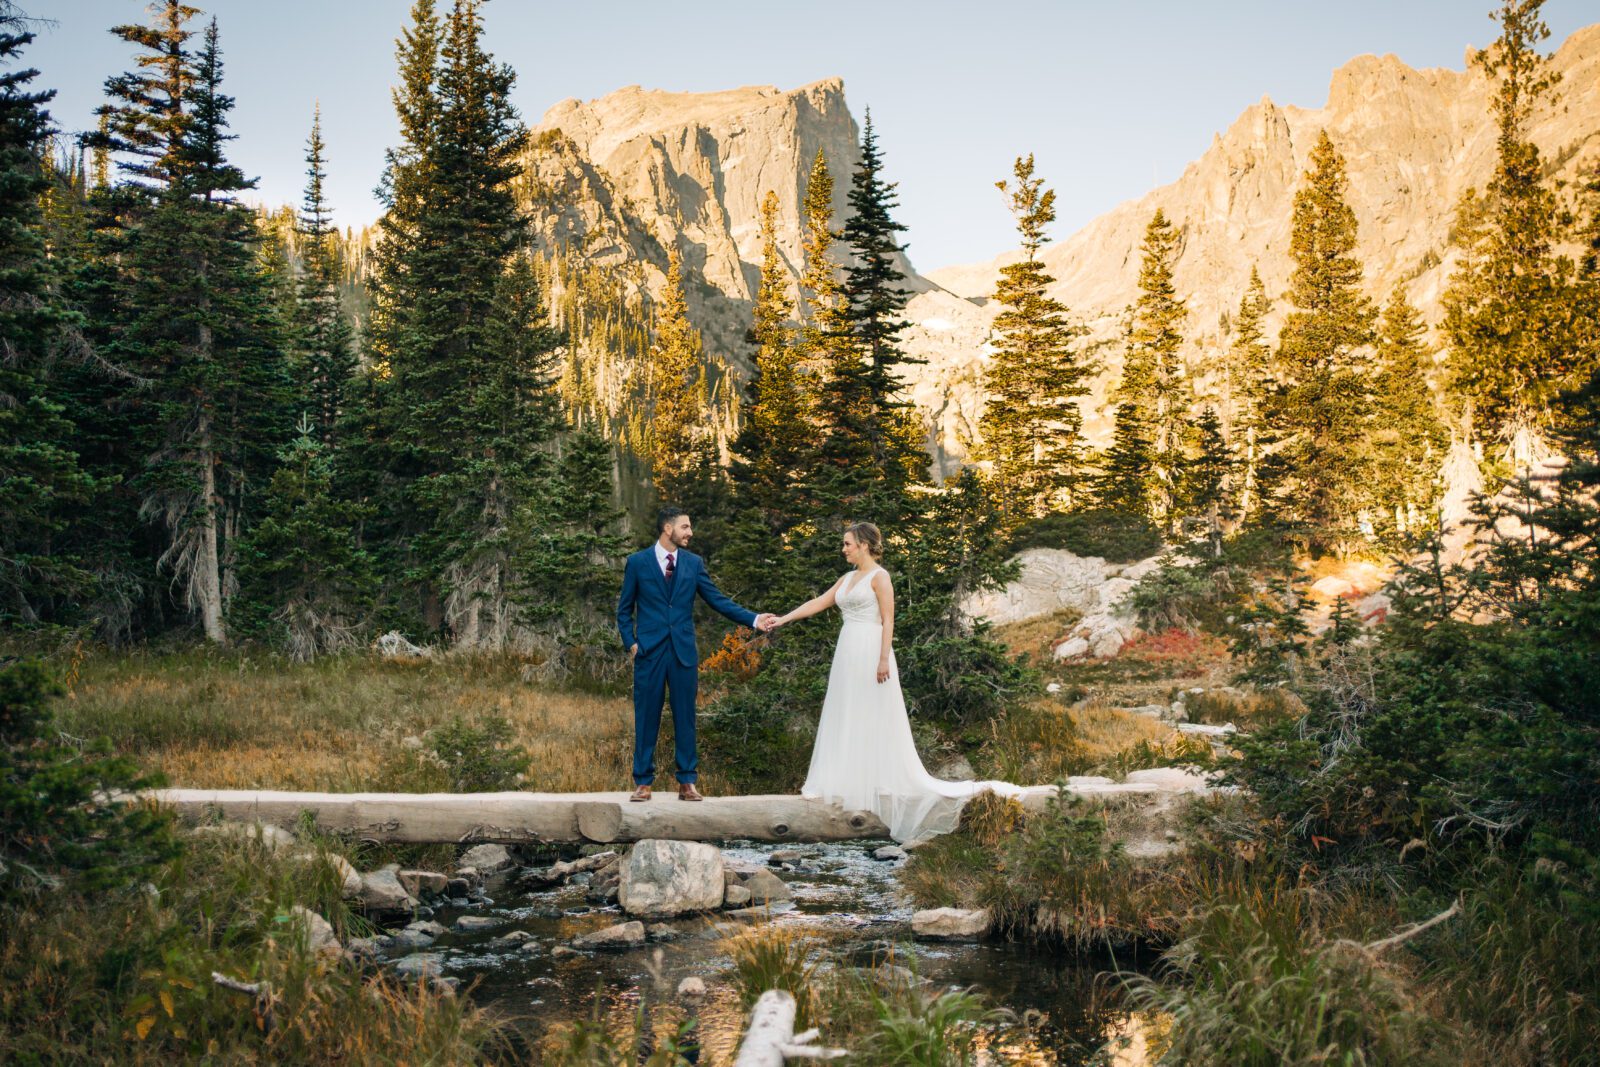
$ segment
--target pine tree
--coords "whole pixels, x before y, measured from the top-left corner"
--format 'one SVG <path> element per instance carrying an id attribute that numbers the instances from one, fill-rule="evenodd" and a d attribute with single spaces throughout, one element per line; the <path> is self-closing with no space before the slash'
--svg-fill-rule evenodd
<path id="1" fill-rule="evenodd" d="M 648 449 L 658 498 L 687 508 L 682 499 L 691 494 L 693 477 L 700 472 L 708 400 L 700 333 L 689 321 L 681 255 L 674 248 L 669 255 L 669 268 L 659 310 L 649 372 L 651 400 Z"/>
<path id="2" fill-rule="evenodd" d="M 334 488 L 332 460 L 313 420 L 304 417 L 297 427 L 299 435 L 285 453 L 264 494 L 263 515 L 242 540 L 240 551 L 242 626 L 284 645 L 293 660 L 302 662 L 364 643 L 366 622 L 376 599 L 377 580 L 373 558 L 359 545 L 358 528 L 371 514 L 371 507 L 340 500 Z"/>
<path id="3" fill-rule="evenodd" d="M 1588 368 L 1573 361 L 1568 283 L 1553 247 L 1562 238 L 1560 208 L 1528 129 L 1533 115 L 1559 80 L 1537 48 L 1550 34 L 1540 15 L 1543 0 L 1504 0 L 1495 17 L 1502 31 L 1495 44 L 1475 57 L 1474 63 L 1493 83 L 1492 108 L 1498 129 L 1496 172 L 1482 195 L 1470 190 L 1456 213 L 1465 251 L 1443 299 L 1451 390 L 1464 402 L 1473 433 L 1481 439 L 1506 441 L 1515 460 L 1527 460 L 1554 419 L 1553 399 L 1585 379 Z"/>
<path id="4" fill-rule="evenodd" d="M 1130 344 L 1141 367 L 1142 396 L 1138 397 L 1148 415 L 1152 463 L 1151 480 L 1154 517 L 1171 533 L 1177 520 L 1179 486 L 1182 478 L 1192 391 L 1181 356 L 1183 340 L 1182 326 L 1187 313 L 1184 301 L 1176 295 L 1172 274 L 1179 236 L 1160 208 L 1147 225 L 1139 283 L 1140 295 L 1134 306 Z"/>
<path id="5" fill-rule="evenodd" d="M 1224 366 L 1221 429 L 1225 443 L 1238 460 L 1236 495 L 1239 516 L 1248 517 L 1256 507 L 1259 470 L 1264 444 L 1262 433 L 1264 405 L 1272 387 L 1271 349 L 1265 338 L 1264 320 L 1271 311 L 1271 303 L 1257 269 L 1252 265 L 1251 277 L 1234 321 L 1233 338 Z"/>
<path id="6" fill-rule="evenodd" d="M 1435 515 L 1440 494 L 1440 470 L 1449 441 L 1437 411 L 1427 374 L 1433 358 L 1424 341 L 1426 329 L 1419 311 L 1407 301 L 1402 288 L 1397 285 L 1383 311 L 1379 325 L 1373 386 L 1375 419 L 1370 440 L 1372 500 L 1376 532 L 1387 544 L 1398 545 L 1436 528 Z"/>
<path id="7" fill-rule="evenodd" d="M 52 618 L 65 599 L 82 591 L 90 578 L 78 561 L 60 550 L 59 534 L 96 492 L 96 480 L 80 466 L 75 446 L 75 426 L 53 395 L 48 371 L 54 355 L 79 334 L 82 318 L 66 306 L 44 237 L 40 201 L 50 184 L 41 160 L 53 130 L 45 106 L 56 94 L 29 89 L 36 70 L 14 66 L 35 35 L 25 30 L 22 15 L 0 7 L 0 107 L 0 348 L 5 352 L 0 361 L 0 624 L 33 624 Z"/>
<path id="8" fill-rule="evenodd" d="M 145 73 L 110 78 L 106 108 L 112 150 L 133 155 L 119 164 L 134 184 L 119 282 L 125 317 L 116 329 L 118 349 L 152 388 L 136 396 L 135 445 L 142 457 L 131 483 L 139 495 L 141 516 L 155 521 L 165 536 L 160 562 L 182 588 L 184 605 L 197 613 L 208 641 L 223 643 L 225 601 L 234 585 L 234 542 L 247 522 L 248 487 L 265 482 L 287 430 L 287 376 L 278 334 L 254 251 L 258 236 L 253 216 L 234 196 L 255 185 L 226 159 L 227 117 L 234 101 L 221 92 L 222 66 L 217 25 L 208 25 L 200 51 L 192 56 L 185 46 L 191 34 L 183 25 L 193 10 L 172 1 L 158 11 L 156 28 L 118 27 L 114 33 L 152 53 L 138 60 Z"/>
<path id="9" fill-rule="evenodd" d="M 921 432 L 910 401 L 904 394 L 901 367 L 922 362 L 901 352 L 897 339 L 907 324 L 900 315 L 909 296 L 895 258 L 905 249 L 895 238 L 905 228 L 891 217 L 896 204 L 895 185 L 882 179 L 883 162 L 869 112 L 863 128 L 860 157 L 847 198 L 851 211 L 842 235 L 849 252 L 842 289 L 841 328 L 830 346 L 832 358 L 823 392 L 823 451 L 833 511 L 841 515 L 869 512 L 881 519 L 900 512 L 907 486 L 926 480 L 927 456 L 920 443 Z"/>
<path id="10" fill-rule="evenodd" d="M 390 152 L 383 188 L 388 207 L 375 264 L 373 354 L 377 368 L 361 418 L 365 435 L 354 465 L 382 462 L 384 476 L 362 486 L 392 517 L 379 532 L 391 571 L 417 592 L 424 629 L 444 633 L 460 647 L 501 648 L 526 637 L 515 572 L 517 515 L 526 502 L 548 491 L 552 442 L 562 426 L 555 387 L 560 335 L 547 325 L 536 272 L 522 247 L 527 223 L 514 194 L 528 135 L 510 99 L 516 75 L 483 50 L 480 4 L 458 0 L 442 27 L 430 4 L 420 1 L 398 51 L 403 85 L 394 95 L 405 142 Z"/>
<path id="11" fill-rule="evenodd" d="M 297 294 L 297 346 L 302 362 L 300 378 L 318 438 L 326 445 L 333 447 L 345 404 L 345 394 L 355 370 L 353 329 L 340 304 L 339 283 L 342 270 L 337 229 L 333 226 L 324 194 L 324 151 L 318 106 L 307 143 L 307 179 L 302 210 L 298 216 L 296 234 L 303 270 Z"/>
<path id="12" fill-rule="evenodd" d="M 801 365 L 816 390 L 817 384 L 825 381 L 838 360 L 834 354 L 848 335 L 844 315 L 845 304 L 837 266 L 831 253 L 837 236 L 832 229 L 834 208 L 834 181 L 824 153 L 819 149 L 811 168 L 802 205 L 802 236 L 803 264 L 799 281 L 801 326 L 797 339 Z"/>
<path id="13" fill-rule="evenodd" d="M 1293 308 L 1280 332 L 1275 362 L 1276 391 L 1269 402 L 1266 421 L 1277 444 L 1273 510 L 1301 542 L 1318 554 L 1357 538 L 1357 520 L 1369 474 L 1363 459 L 1370 418 L 1369 367 L 1375 312 L 1362 290 L 1362 266 L 1355 256 L 1356 220 L 1345 199 L 1347 181 L 1343 159 L 1324 130 L 1311 154 L 1311 167 L 1295 197 L 1291 242 L 1295 266 L 1288 295 Z"/>
<path id="14" fill-rule="evenodd" d="M 1074 350 L 1074 341 L 1086 331 L 1068 322 L 1066 306 L 1046 292 L 1054 280 L 1044 269 L 1037 253 L 1046 241 L 1045 227 L 1055 219 L 1055 193 L 1034 176 L 1034 161 L 1031 155 L 1014 161 L 1015 189 L 1002 180 L 996 186 L 1006 195 L 1022 241 L 1023 260 L 1003 267 L 995 298 L 1004 308 L 994 321 L 997 338 L 985 382 L 988 398 L 979 426 L 982 441 L 977 457 L 990 463 L 998 508 L 1015 519 L 1043 515 L 1055 508 L 1074 505 L 1083 476 L 1082 416 L 1076 399 L 1087 394 L 1087 370 Z"/>
<path id="15" fill-rule="evenodd" d="M 793 324 L 794 303 L 789 294 L 789 278 L 777 245 L 777 196 L 769 191 L 763 202 L 761 226 L 763 258 L 752 333 L 756 345 L 755 372 L 747 388 L 741 432 L 732 449 L 738 463 L 736 476 L 742 486 L 740 512 L 748 507 L 758 510 L 770 532 L 777 533 L 790 526 L 797 511 L 794 499 L 796 486 L 807 472 L 813 453 L 814 399 L 802 363 L 803 353 Z"/>
<path id="16" fill-rule="evenodd" d="M 1181 503 L 1184 514 L 1196 517 L 1214 558 L 1222 555 L 1224 533 L 1237 517 L 1232 491 L 1238 464 L 1222 430 L 1221 419 L 1215 407 L 1208 405 L 1195 421 L 1195 454 L 1187 463 L 1183 473 Z"/>

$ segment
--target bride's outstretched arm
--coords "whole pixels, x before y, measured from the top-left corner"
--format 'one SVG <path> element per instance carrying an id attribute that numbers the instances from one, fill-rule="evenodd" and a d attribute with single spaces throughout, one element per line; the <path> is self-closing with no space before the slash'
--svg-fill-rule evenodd
<path id="1" fill-rule="evenodd" d="M 791 611 L 777 620 L 779 626 L 820 613 L 835 604 L 835 595 L 844 577 L 840 577 L 828 590 Z"/>
<path id="2" fill-rule="evenodd" d="M 893 644 L 894 618 L 894 595 L 891 581 L 886 571 L 880 569 L 872 580 L 872 587 L 877 597 L 882 621 L 881 653 L 876 676 L 879 683 L 887 682 L 891 673 L 890 669 Z"/>

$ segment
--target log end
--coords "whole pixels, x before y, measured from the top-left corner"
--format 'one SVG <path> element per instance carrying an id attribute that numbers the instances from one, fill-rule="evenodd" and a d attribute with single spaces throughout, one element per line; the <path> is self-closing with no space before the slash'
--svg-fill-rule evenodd
<path id="1" fill-rule="evenodd" d="M 621 807 L 618 803 L 600 802 L 581 802 L 574 805 L 580 835 L 587 840 L 598 843 L 612 843 L 620 838 L 623 820 Z"/>

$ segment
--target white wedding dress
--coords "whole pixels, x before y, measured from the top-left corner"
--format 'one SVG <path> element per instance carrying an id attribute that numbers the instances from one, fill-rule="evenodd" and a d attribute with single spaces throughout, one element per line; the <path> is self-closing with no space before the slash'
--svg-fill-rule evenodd
<path id="1" fill-rule="evenodd" d="M 991 781 L 944 781 L 928 775 L 915 748 L 895 660 L 891 651 L 889 680 L 880 684 L 875 678 L 881 653 L 882 620 L 876 595 L 870 584 L 878 567 L 864 575 L 852 572 L 834 597 L 843 617 L 803 796 L 834 801 L 848 810 L 870 810 L 881 818 L 896 841 L 913 844 L 955 829 L 965 802 L 984 791 L 1017 796 L 1025 791 L 1010 783 Z"/>

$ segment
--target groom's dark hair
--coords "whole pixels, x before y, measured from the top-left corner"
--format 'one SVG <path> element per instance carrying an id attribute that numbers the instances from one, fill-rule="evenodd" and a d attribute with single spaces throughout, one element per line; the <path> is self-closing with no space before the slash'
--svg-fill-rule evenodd
<path id="1" fill-rule="evenodd" d="M 675 523 L 677 518 L 689 514 L 680 507 L 668 505 L 659 508 L 656 515 L 656 528 L 658 536 L 669 526 Z"/>

